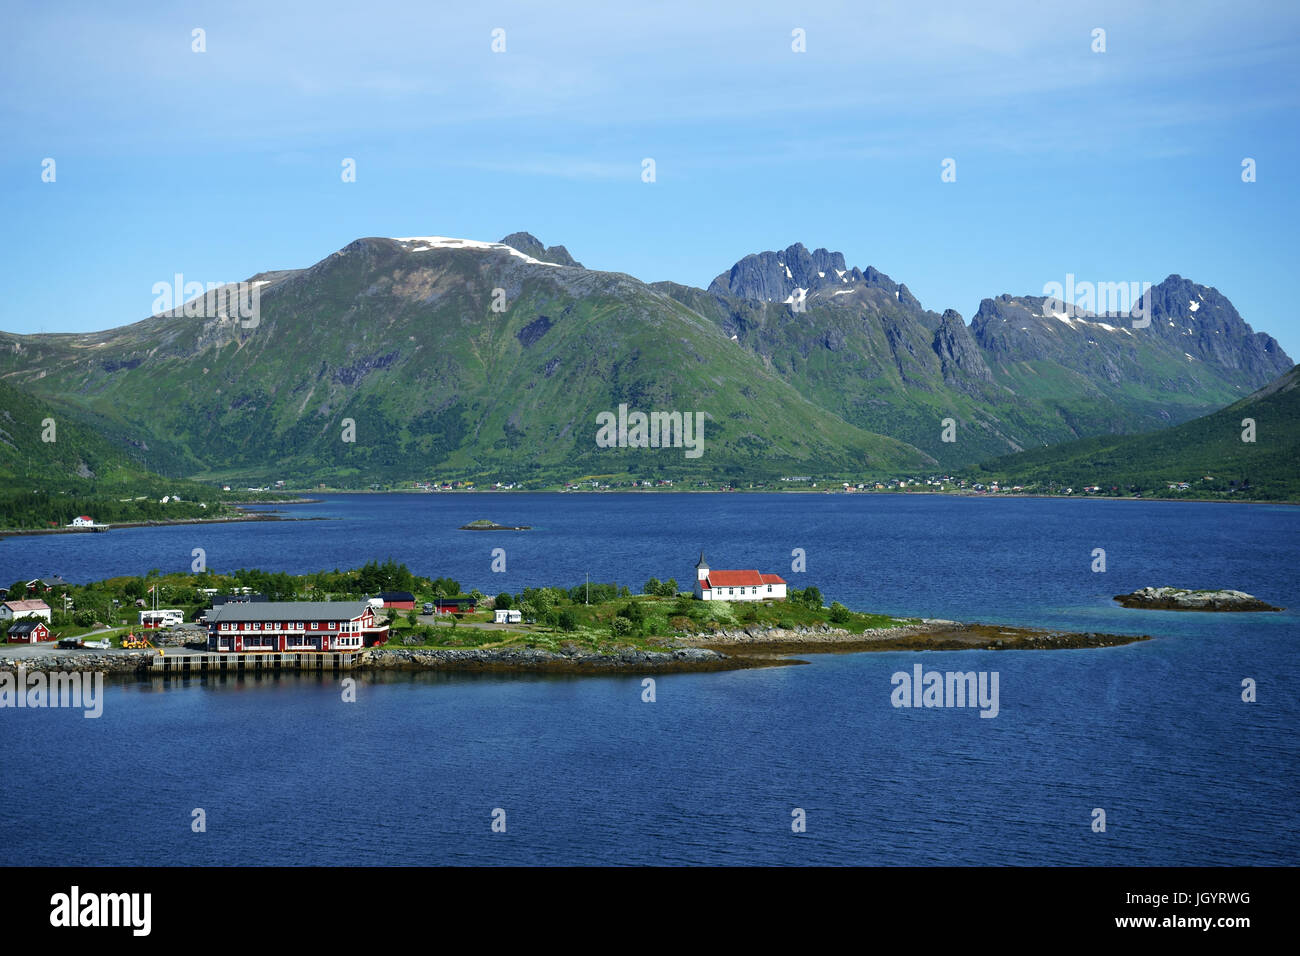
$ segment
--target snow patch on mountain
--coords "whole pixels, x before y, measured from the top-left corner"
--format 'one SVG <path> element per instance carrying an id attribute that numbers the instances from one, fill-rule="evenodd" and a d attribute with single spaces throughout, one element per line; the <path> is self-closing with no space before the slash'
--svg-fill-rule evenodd
<path id="1" fill-rule="evenodd" d="M 483 251 L 504 251 L 523 260 L 529 264 L 560 268 L 565 268 L 558 264 L 541 261 L 525 254 L 505 244 L 449 237 L 433 236 L 429 237 L 407 237 L 403 238 L 393 237 L 392 241 L 398 242 L 408 246 L 411 252 L 431 251 L 435 249 L 473 249 Z"/>

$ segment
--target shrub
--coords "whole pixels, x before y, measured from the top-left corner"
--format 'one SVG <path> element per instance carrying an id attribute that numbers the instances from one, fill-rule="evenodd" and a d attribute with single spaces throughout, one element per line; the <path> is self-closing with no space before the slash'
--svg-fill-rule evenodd
<path id="1" fill-rule="evenodd" d="M 502 592 L 496 596 L 494 603 L 495 609 L 510 609 L 512 605 L 512 598 L 510 594 L 506 592 Z"/>
<path id="2" fill-rule="evenodd" d="M 837 601 L 831 604 L 829 611 L 829 620 L 838 624 L 846 623 L 851 618 L 851 613 L 848 608 L 841 603 Z"/>
<path id="3" fill-rule="evenodd" d="M 627 618 L 615 616 L 610 623 L 610 629 L 612 636 L 616 637 L 625 636 L 631 634 L 633 627 L 632 623 Z"/>
<path id="4" fill-rule="evenodd" d="M 644 584 L 642 593 L 646 595 L 659 595 L 662 586 L 661 582 L 656 578 L 652 577 Z"/>
<path id="5" fill-rule="evenodd" d="M 577 620 L 573 610 L 565 608 L 558 615 L 558 624 L 561 629 L 567 632 L 573 631 L 577 629 Z"/>
<path id="6" fill-rule="evenodd" d="M 793 588 L 790 594 L 790 599 L 799 604 L 811 610 L 820 610 L 823 604 L 823 597 L 819 589 L 813 585 L 801 591 Z"/>

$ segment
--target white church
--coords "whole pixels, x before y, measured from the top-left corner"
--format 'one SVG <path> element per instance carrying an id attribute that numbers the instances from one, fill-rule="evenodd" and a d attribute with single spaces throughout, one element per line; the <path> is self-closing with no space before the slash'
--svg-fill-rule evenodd
<path id="1" fill-rule="evenodd" d="M 699 562 L 696 566 L 697 576 L 693 595 L 698 599 L 708 601 L 744 601 L 783 600 L 787 598 L 787 584 L 779 575 L 751 570 L 715 570 L 710 568 L 701 553 Z"/>

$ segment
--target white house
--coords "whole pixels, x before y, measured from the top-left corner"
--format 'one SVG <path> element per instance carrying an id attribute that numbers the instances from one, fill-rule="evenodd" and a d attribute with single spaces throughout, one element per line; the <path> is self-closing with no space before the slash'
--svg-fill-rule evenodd
<path id="1" fill-rule="evenodd" d="M 702 553 L 696 566 L 697 576 L 694 591 L 695 598 L 702 600 L 746 601 L 783 600 L 787 597 L 787 584 L 779 575 L 751 570 L 714 570 L 709 567 Z"/>
<path id="2" fill-rule="evenodd" d="M 38 618 L 51 622 L 51 609 L 44 601 L 36 599 L 12 600 L 0 603 L 0 621 L 8 621 L 21 618 Z"/>
<path id="3" fill-rule="evenodd" d="M 95 525 L 92 517 L 86 515 L 82 515 L 74 518 L 70 525 L 67 527 L 92 527 Z"/>
<path id="4" fill-rule="evenodd" d="M 522 614 L 520 610 L 514 609 L 496 609 L 494 613 L 494 619 L 496 624 L 518 624 L 522 623 Z"/>

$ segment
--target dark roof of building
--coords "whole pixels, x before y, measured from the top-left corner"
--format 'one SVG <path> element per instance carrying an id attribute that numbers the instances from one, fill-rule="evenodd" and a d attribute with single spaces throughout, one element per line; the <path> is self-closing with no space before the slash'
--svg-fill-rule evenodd
<path id="1" fill-rule="evenodd" d="M 46 627 L 45 621 L 41 620 L 24 619 L 10 626 L 8 630 L 8 634 L 25 634 L 34 630 L 39 627 Z"/>
<path id="2" fill-rule="evenodd" d="M 336 602 L 290 602 L 228 603 L 210 610 L 206 617 L 208 622 L 300 621 L 349 621 L 361 617 L 370 605 L 363 601 L 340 601 Z"/>
<path id="3" fill-rule="evenodd" d="M 414 596 L 411 592 L 403 591 L 386 591 L 380 592 L 379 597 L 386 602 L 399 602 L 414 601 Z"/>

